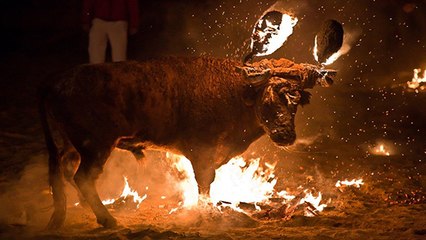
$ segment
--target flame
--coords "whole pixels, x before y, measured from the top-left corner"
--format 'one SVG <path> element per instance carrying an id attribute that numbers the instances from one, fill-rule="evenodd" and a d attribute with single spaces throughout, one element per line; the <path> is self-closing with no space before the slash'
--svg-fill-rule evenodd
<path id="1" fill-rule="evenodd" d="M 119 199 L 124 200 L 122 199 L 127 199 L 130 197 L 132 197 L 134 203 L 137 203 L 136 208 L 139 208 L 139 205 L 147 198 L 147 194 L 146 194 L 141 197 L 139 195 L 136 190 L 132 190 L 129 185 L 127 177 L 124 176 L 125 185 L 121 194 L 120 197 L 119 197 L 115 199 L 110 199 L 102 200 L 102 204 L 105 205 L 109 205 L 113 204 Z M 78 206 L 80 203 L 78 202 L 74 204 L 74 206 Z"/>
<path id="2" fill-rule="evenodd" d="M 300 200 L 299 203 L 300 204 L 308 203 L 312 206 L 310 206 L 306 208 L 305 209 L 304 215 L 310 217 L 316 216 L 318 213 L 319 212 L 323 211 L 327 204 L 320 204 L 322 199 L 322 195 L 321 192 L 319 192 L 317 197 L 314 197 L 312 193 L 306 190 L 305 191 L 305 197 Z"/>
<path id="3" fill-rule="evenodd" d="M 336 52 L 329 57 L 325 62 L 319 63 L 322 65 L 329 65 L 333 63 L 341 56 L 347 53 L 348 53 L 351 48 L 351 43 L 354 39 L 353 40 L 354 36 L 351 36 L 347 34 L 345 34 L 343 40 L 343 44 L 341 48 Z M 314 44 L 313 55 L 316 61 L 318 62 L 318 51 L 317 36 L 315 36 Z"/>
<path id="4" fill-rule="evenodd" d="M 275 25 L 271 22 L 266 19 L 260 19 L 257 24 L 257 26 L 254 30 L 253 34 L 256 34 L 258 37 L 260 42 L 266 42 L 262 47 L 262 51 L 256 54 L 256 56 L 265 56 L 271 54 L 281 47 L 287 39 L 293 32 L 293 27 L 297 24 L 298 20 L 297 18 L 292 16 L 288 14 L 283 14 L 282 17 L 281 22 L 279 26 Z M 254 42 L 252 38 L 250 49 L 254 49 Z M 267 25 L 263 30 L 262 25 Z"/>
<path id="5" fill-rule="evenodd" d="M 415 69 L 413 69 L 413 76 L 412 80 L 407 82 L 408 87 L 414 89 L 418 88 L 420 85 L 420 83 L 422 83 L 426 82 L 426 68 L 423 72 L 423 77 L 420 77 L 419 74 L 421 71 L 421 69 L 419 68 Z"/>
<path id="6" fill-rule="evenodd" d="M 265 163 L 263 168 L 260 163 L 260 158 L 252 159 L 248 162 L 242 157 L 236 157 L 216 170 L 216 175 L 214 180 L 210 187 L 210 196 L 198 196 L 198 188 L 190 161 L 182 156 L 168 153 L 167 157 L 173 160 L 176 167 L 181 172 L 186 174 L 185 179 L 177 184 L 182 191 L 184 199 L 180 206 L 172 209 L 168 212 L 171 214 L 182 208 L 191 208 L 195 206 L 199 203 L 211 203 L 219 209 L 223 206 L 229 207 L 237 211 L 246 212 L 239 207 L 239 203 L 244 203 L 253 204 L 257 211 L 262 209 L 256 204 L 269 204 L 271 198 L 282 198 L 282 204 L 286 204 L 296 200 L 296 202 L 291 204 L 293 209 L 302 204 L 308 204 L 305 208 L 305 216 L 312 216 L 316 215 L 323 210 L 326 204 L 321 204 L 322 198 L 321 192 L 317 197 L 313 196 L 311 192 L 304 190 L 304 198 L 298 198 L 284 190 L 279 192 L 274 189 L 277 179 L 274 174 L 275 164 L 271 164 Z"/>
<path id="7" fill-rule="evenodd" d="M 140 203 L 144 200 L 146 199 L 147 195 L 145 194 L 144 196 L 140 197 L 137 192 L 137 191 L 131 189 L 128 182 L 127 177 L 124 177 L 125 182 L 125 186 L 120 197 L 124 197 L 125 198 L 129 196 L 132 196 L 133 198 L 133 202 L 137 203 L 137 208 L 139 208 Z"/>
<path id="8" fill-rule="evenodd" d="M 340 181 L 339 179 L 336 183 L 335 186 L 339 188 L 342 187 L 353 186 L 357 188 L 359 188 L 364 184 L 363 179 L 354 179 L 350 181 L 346 180 Z"/>
<path id="9" fill-rule="evenodd" d="M 265 164 L 266 168 L 265 171 L 260 165 L 260 160 L 259 158 L 251 160 L 249 164 L 241 157 L 237 157 L 232 159 L 226 164 L 216 170 L 216 176 L 214 181 L 210 187 L 210 196 L 212 204 L 216 204 L 220 201 L 224 201 L 229 202 L 234 209 L 240 202 L 253 203 L 265 202 L 274 194 L 274 187 L 277 181 L 273 172 L 275 165 Z"/>
<path id="10" fill-rule="evenodd" d="M 181 204 L 183 208 L 190 208 L 196 206 L 198 203 L 199 196 L 198 185 L 195 179 L 194 171 L 191 163 L 186 157 L 168 152 L 167 151 L 166 157 L 173 162 L 174 167 L 184 176 L 182 180 L 178 183 L 178 187 L 180 188 L 183 193 L 183 200 Z"/>
<path id="11" fill-rule="evenodd" d="M 386 156 L 390 156 L 391 154 L 388 147 L 386 146 L 384 146 L 386 145 L 382 143 L 380 144 L 379 144 L 370 151 L 372 154 L 377 155 Z"/>

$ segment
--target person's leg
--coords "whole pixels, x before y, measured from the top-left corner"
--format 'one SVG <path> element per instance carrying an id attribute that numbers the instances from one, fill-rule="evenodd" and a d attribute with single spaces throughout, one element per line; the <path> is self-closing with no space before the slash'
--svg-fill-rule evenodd
<path id="1" fill-rule="evenodd" d="M 113 62 L 124 61 L 127 59 L 127 45 L 128 27 L 128 23 L 125 21 L 115 21 L 117 22 L 112 22 L 109 24 L 108 33 L 108 37 L 111 45 L 112 55 L 112 60 Z"/>
<path id="2" fill-rule="evenodd" d="M 89 33 L 89 44 L 88 48 L 89 56 L 90 63 L 101 63 L 105 62 L 105 55 L 107 44 L 107 38 L 106 25 L 105 27 L 106 22 L 102 20 L 98 19 L 94 19 L 92 23 L 92 26 Z"/>

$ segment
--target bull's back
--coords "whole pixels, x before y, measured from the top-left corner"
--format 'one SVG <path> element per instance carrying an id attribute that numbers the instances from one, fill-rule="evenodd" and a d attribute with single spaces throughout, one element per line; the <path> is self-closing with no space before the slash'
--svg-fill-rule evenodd
<path id="1" fill-rule="evenodd" d="M 241 96 L 244 82 L 240 75 L 235 72 L 237 62 L 230 60 L 206 58 L 177 58 L 173 57 L 141 62 L 126 62 L 86 65 L 79 66 L 61 76 L 59 81 L 54 85 L 53 94 L 57 115 L 69 125 L 75 125 L 86 131 L 95 131 L 98 136 L 107 132 L 118 137 L 139 134 L 145 138 L 161 144 L 167 144 L 180 137 L 184 133 L 188 133 L 188 129 L 212 128 L 211 134 L 217 134 L 234 121 L 234 116 L 242 115 L 237 111 L 244 111 Z"/>

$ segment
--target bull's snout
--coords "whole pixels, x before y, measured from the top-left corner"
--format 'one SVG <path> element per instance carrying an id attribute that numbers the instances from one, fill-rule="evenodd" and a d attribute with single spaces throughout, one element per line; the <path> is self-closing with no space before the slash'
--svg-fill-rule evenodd
<path id="1" fill-rule="evenodd" d="M 294 143 L 296 139 L 296 134 L 294 130 L 290 129 L 286 129 L 282 128 L 284 129 L 275 129 L 271 131 L 270 136 L 271 140 L 276 144 L 279 146 L 286 146 L 290 145 Z"/>

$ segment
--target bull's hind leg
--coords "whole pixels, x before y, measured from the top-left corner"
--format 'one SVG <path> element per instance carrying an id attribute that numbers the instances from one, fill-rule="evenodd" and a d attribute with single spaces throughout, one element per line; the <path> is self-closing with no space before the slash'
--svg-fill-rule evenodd
<path id="1" fill-rule="evenodd" d="M 84 198 L 74 180 L 74 176 L 79 166 L 80 162 L 80 155 L 77 151 L 72 145 L 69 141 L 65 140 L 64 147 L 64 148 L 61 154 L 61 160 L 64 178 L 67 181 L 74 187 L 77 192 L 79 200 L 80 205 L 85 207 L 88 205 L 87 204 Z"/>
<path id="2" fill-rule="evenodd" d="M 80 152 L 81 160 L 80 165 L 74 177 L 76 183 L 86 201 L 89 205 L 96 216 L 97 222 L 105 227 L 115 227 L 117 224 L 115 219 L 108 211 L 101 201 L 97 192 L 95 184 L 96 180 L 103 171 L 103 167 L 112 150 L 112 146 L 99 146 L 92 143 L 90 147 L 86 146 L 76 149 Z"/>
<path id="3" fill-rule="evenodd" d="M 66 212 L 66 198 L 64 190 L 64 184 L 62 170 L 60 166 L 60 157 L 56 150 L 50 153 L 49 160 L 49 182 L 51 187 L 54 203 L 54 211 L 51 217 L 47 227 L 49 229 L 56 229 L 62 226 L 65 220 Z"/>

